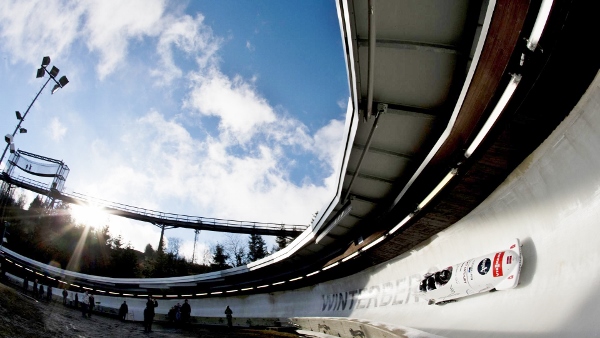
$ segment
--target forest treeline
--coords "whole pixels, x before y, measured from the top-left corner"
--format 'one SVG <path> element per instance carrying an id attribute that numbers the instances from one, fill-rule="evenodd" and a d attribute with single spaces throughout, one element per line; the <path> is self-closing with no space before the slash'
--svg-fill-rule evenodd
<path id="1" fill-rule="evenodd" d="M 80 224 L 75 224 L 70 212 L 69 205 L 61 202 L 49 203 L 44 202 L 45 197 L 38 196 L 25 208 L 26 200 L 24 194 L 16 198 L 11 194 L 0 194 L 1 217 L 0 232 L 8 240 L 3 244 L 6 248 L 37 261 L 72 271 L 101 276 L 124 278 L 153 278 L 181 276 L 205 273 L 243 265 L 267 256 L 270 252 L 284 248 L 292 239 L 288 237 L 280 236 L 276 238 L 277 246 L 269 250 L 262 236 L 254 234 L 249 235 L 246 243 L 238 236 L 229 236 L 227 242 L 214 244 L 205 255 L 203 264 L 196 264 L 179 254 L 181 241 L 177 238 L 169 238 L 167 247 L 161 242 L 155 250 L 151 244 L 147 244 L 143 252 L 134 249 L 130 243 L 125 243 L 121 237 L 111 235 L 108 226 L 99 229 Z"/>

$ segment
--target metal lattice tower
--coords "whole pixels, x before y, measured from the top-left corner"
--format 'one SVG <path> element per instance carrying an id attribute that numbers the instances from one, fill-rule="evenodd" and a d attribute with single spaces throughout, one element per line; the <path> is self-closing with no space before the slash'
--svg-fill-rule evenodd
<path id="1" fill-rule="evenodd" d="M 200 230 L 197 229 L 193 232 L 195 232 L 194 243 L 193 250 L 192 261 L 192 265 L 195 261 L 196 245 L 197 243 L 198 235 L 200 231 Z"/>

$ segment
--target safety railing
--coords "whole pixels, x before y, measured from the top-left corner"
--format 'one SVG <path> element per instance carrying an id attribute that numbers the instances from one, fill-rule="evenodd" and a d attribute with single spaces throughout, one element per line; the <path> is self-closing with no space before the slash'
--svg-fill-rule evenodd
<path id="1" fill-rule="evenodd" d="M 137 207 L 87 196 L 80 193 L 75 192 L 71 193 L 63 193 L 63 195 L 80 201 L 86 203 L 95 207 L 111 209 L 131 213 L 163 220 L 167 223 L 180 222 L 219 226 L 229 226 L 241 228 L 256 229 L 264 229 L 281 230 L 296 231 L 300 232 L 306 229 L 308 225 L 294 225 L 279 223 L 262 222 L 248 221 L 225 219 L 169 213 Z"/>
<path id="2" fill-rule="evenodd" d="M 249 233 L 255 230 L 262 230 L 275 231 L 279 230 L 298 234 L 306 229 L 309 225 L 290 224 L 263 222 L 236 220 L 187 215 L 182 214 L 168 213 L 105 200 L 88 196 L 75 192 L 65 192 L 51 191 L 48 184 L 30 179 L 22 176 L 14 177 L 9 177 L 11 183 L 16 184 L 26 189 L 42 190 L 58 199 L 66 197 L 74 202 L 81 203 L 100 208 L 104 208 L 113 213 L 117 211 L 121 212 L 120 216 L 129 217 L 125 213 L 132 215 L 142 216 L 147 218 L 158 224 L 165 224 L 175 227 L 183 225 L 187 225 L 191 227 L 198 225 L 244 229 Z M 6 180 L 6 176 L 2 175 L 1 179 Z"/>

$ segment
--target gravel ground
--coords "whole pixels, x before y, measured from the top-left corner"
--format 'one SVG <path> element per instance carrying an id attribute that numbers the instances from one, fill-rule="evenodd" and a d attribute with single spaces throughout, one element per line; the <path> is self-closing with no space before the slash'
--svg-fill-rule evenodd
<path id="1" fill-rule="evenodd" d="M 74 338 L 141 337 L 199 337 L 214 338 L 237 337 L 302 337 L 301 335 L 289 333 L 245 328 L 209 327 L 196 326 L 183 328 L 179 328 L 157 324 L 153 324 L 153 332 L 144 334 L 142 323 L 138 322 L 123 322 L 117 319 L 96 315 L 91 318 L 84 318 L 79 311 L 56 302 L 48 303 L 39 302 L 7 286 L 0 284 L 0 337 L 10 338 L 15 337 L 57 338 L 57 337 Z"/>

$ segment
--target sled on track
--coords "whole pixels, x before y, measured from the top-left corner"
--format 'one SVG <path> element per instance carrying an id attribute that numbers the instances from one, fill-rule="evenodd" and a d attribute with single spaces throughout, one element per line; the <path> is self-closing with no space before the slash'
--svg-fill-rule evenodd
<path id="1" fill-rule="evenodd" d="M 504 290 L 515 288 L 518 284 L 523 259 L 521 251 L 520 239 L 516 239 L 507 246 L 505 250 L 474 258 L 432 273 L 425 274 L 419 285 L 419 290 L 414 295 L 428 300 L 430 304 L 440 305 L 456 301 L 456 299 L 483 292 Z"/>

